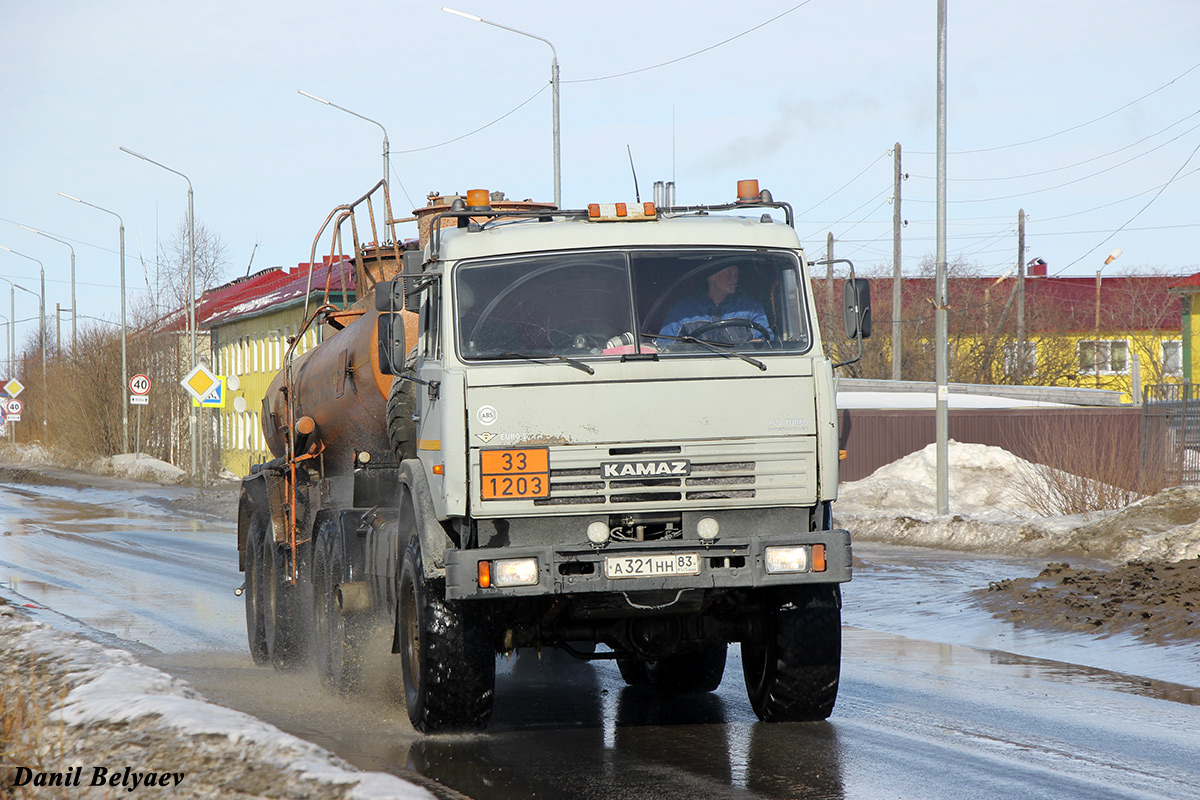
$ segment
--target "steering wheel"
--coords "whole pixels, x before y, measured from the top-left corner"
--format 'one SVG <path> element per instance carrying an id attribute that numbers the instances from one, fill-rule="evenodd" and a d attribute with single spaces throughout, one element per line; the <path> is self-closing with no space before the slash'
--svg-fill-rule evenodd
<path id="1" fill-rule="evenodd" d="M 773 336 L 770 330 L 761 324 L 749 319 L 741 317 L 731 317 L 712 322 L 690 331 L 687 335 L 694 337 L 699 337 L 699 335 L 712 330 L 733 327 L 751 328 L 763 334 L 764 341 L 770 342 Z"/>

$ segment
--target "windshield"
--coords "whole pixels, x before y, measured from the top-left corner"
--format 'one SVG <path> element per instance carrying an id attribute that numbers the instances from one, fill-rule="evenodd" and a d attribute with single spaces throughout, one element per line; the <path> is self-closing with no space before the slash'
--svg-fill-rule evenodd
<path id="1" fill-rule="evenodd" d="M 455 272 L 459 348 L 463 358 L 583 359 L 634 354 L 708 356 L 757 351 L 763 354 L 807 352 L 811 344 L 797 258 L 793 253 L 748 250 L 676 249 L 579 252 L 474 261 L 463 265 Z"/>

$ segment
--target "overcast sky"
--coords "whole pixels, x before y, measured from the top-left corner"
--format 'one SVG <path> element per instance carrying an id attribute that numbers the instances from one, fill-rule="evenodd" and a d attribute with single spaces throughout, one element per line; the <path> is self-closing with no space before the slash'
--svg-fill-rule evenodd
<path id="1" fill-rule="evenodd" d="M 549 47 L 537 40 L 440 12 L 443 0 L 236 2 L 0 0 L 5 36 L 0 55 L 4 123 L 0 128 L 0 243 L 45 263 L 48 311 L 70 304 L 68 249 L 17 227 L 19 222 L 70 241 L 76 250 L 80 318 L 119 318 L 116 218 L 57 196 L 61 191 L 116 212 L 125 219 L 129 292 L 146 289 L 143 265 L 186 214 L 186 181 L 118 150 L 123 145 L 186 175 L 194 186 L 196 219 L 225 239 L 231 278 L 262 268 L 307 262 L 314 235 L 333 207 L 361 196 L 382 174 L 382 133 L 377 126 L 297 94 L 302 89 L 382 123 L 390 137 L 393 211 L 405 216 L 429 194 L 484 188 L 548 202 L 553 197 Z M 810 254 L 823 255 L 828 232 L 837 239 L 836 254 L 866 268 L 891 267 L 893 143 L 903 150 L 904 271 L 912 273 L 935 252 L 936 8 L 935 0 L 608 2 L 450 0 L 449 5 L 553 41 L 560 65 L 563 205 L 635 199 L 626 145 L 631 147 L 644 201 L 654 180 L 676 180 L 678 203 L 729 202 L 739 178 L 755 178 L 798 212 L 797 228 Z M 1002 2 L 949 0 L 949 252 L 996 276 L 1015 266 L 1017 210 L 1028 213 L 1026 259 L 1045 258 L 1052 274 L 1092 275 L 1115 246 L 1125 253 L 1110 270 L 1151 269 L 1186 275 L 1200 270 L 1200 8 L 1194 0 L 1009 0 Z M 37 290 L 37 264 L 0 250 L 0 276 Z M 18 340 L 35 330 L 36 304 L 17 294 Z"/>

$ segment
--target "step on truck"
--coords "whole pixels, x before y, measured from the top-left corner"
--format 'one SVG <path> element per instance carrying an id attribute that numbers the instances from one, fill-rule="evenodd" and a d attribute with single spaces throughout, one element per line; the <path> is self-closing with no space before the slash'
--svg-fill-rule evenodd
<path id="1" fill-rule="evenodd" d="M 851 579 L 851 534 L 831 526 L 839 460 L 834 368 L 821 343 L 809 273 L 790 207 L 746 180 L 732 203 L 660 208 L 651 203 L 595 204 L 581 210 L 493 202 L 483 190 L 435 208 L 418 243 L 356 244 L 352 265 L 363 292 L 356 309 L 324 304 L 305 315 L 304 326 L 325 325 L 329 336 L 302 356 L 291 349 L 263 404 L 263 432 L 276 458 L 254 466 L 242 484 L 237 524 L 249 647 L 256 662 L 285 670 L 313 661 L 324 684 L 343 690 L 356 688 L 375 669 L 401 677 L 408 714 L 416 730 L 433 733 L 485 728 L 491 714 L 497 655 L 556 647 L 582 660 L 613 659 L 625 681 L 667 694 L 715 691 L 723 678 L 729 644 L 738 643 L 749 703 L 764 721 L 821 720 L 832 714 L 839 684 L 841 584 Z M 861 341 L 871 331 L 867 281 L 853 278 L 845 283 L 846 334 Z M 372 630 L 390 652 L 382 660 L 365 657 Z M 361 202 L 335 210 L 339 225 Z"/>

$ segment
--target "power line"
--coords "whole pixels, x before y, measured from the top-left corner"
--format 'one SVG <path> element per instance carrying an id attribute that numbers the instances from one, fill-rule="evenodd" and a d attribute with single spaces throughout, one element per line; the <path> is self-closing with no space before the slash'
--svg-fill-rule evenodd
<path id="1" fill-rule="evenodd" d="M 952 155 L 961 155 L 988 152 L 1031 144 L 1047 140 L 1082 128 L 1108 118 L 1142 101 L 1167 88 L 1200 67 L 1200 62 L 1166 83 L 1134 100 L 1127 103 L 1107 113 L 1086 122 L 1081 123 L 1056 132 L 1024 141 L 969 150 L 953 151 Z M 923 155 L 934 155 L 929 152 L 911 151 Z"/>
<path id="2" fill-rule="evenodd" d="M 442 147 L 460 141 L 486 129 L 508 117 L 532 101 L 550 87 L 548 82 L 527 99 L 509 111 L 497 118 L 467 133 L 439 143 L 418 148 L 390 151 L 399 154 L 409 154 L 422 152 Z"/>
<path id="3" fill-rule="evenodd" d="M 1144 206 L 1127 221 L 1078 258 L 1055 273 L 1056 276 L 1078 263 L 1109 241 L 1126 228 L 1152 205 L 1171 183 L 1177 179 L 1187 165 L 1200 149 L 1200 145 L 1197 145 L 1172 176 Z"/>
<path id="4" fill-rule="evenodd" d="M 1160 135 L 1200 113 L 1200 108 L 1183 118 L 1152 134 L 1146 136 L 1132 143 L 1102 154 L 1071 164 L 1019 175 L 969 178 L 950 178 L 954 182 L 986 182 L 1025 179 L 1072 169 L 1122 152 Z M 933 176 L 921 175 L 913 175 L 912 177 L 923 179 L 932 180 Z M 1194 127 L 1185 133 L 1197 128 Z"/>
<path id="5" fill-rule="evenodd" d="M 804 1 L 755 26 L 714 44 L 688 54 L 649 66 L 614 74 L 596 77 L 563 81 L 559 83 L 582 83 L 603 81 L 638 74 L 674 64 L 692 58 L 720 47 L 756 31 L 809 4 L 813 0 L 804 0 Z"/>

